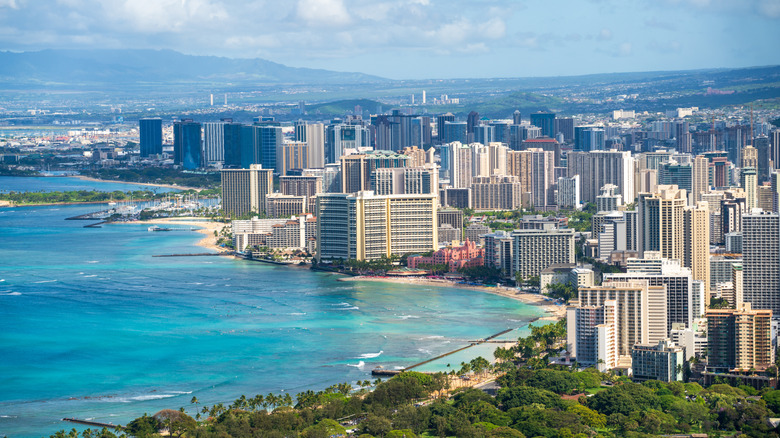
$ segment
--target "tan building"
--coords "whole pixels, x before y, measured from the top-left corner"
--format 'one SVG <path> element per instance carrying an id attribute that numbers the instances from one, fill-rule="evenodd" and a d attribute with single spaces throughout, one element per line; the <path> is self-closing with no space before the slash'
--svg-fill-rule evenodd
<path id="1" fill-rule="evenodd" d="M 697 156 L 693 159 L 692 172 L 692 190 L 690 202 L 691 205 L 696 205 L 697 202 L 702 200 L 701 195 L 709 192 L 709 162 L 707 158 L 703 156 Z"/>
<path id="2" fill-rule="evenodd" d="M 323 192 L 322 176 L 283 176 L 279 178 L 280 184 L 280 192 L 285 195 L 304 196 L 308 198 L 307 212 L 313 212 L 315 209 L 316 195 Z"/>
<path id="3" fill-rule="evenodd" d="M 704 202 L 698 202 L 695 207 L 688 207 L 684 209 L 684 257 L 682 261 L 683 266 L 691 269 L 693 279 L 703 281 L 705 288 L 705 296 L 708 296 L 707 292 L 710 284 L 709 243 L 709 233 L 710 229 L 708 204 Z"/>
<path id="4" fill-rule="evenodd" d="M 522 193 L 531 193 L 532 174 L 531 159 L 531 154 L 526 151 L 508 151 L 507 156 L 507 173 L 517 177 L 520 184 Z"/>
<path id="5" fill-rule="evenodd" d="M 307 208 L 308 202 L 306 196 L 285 195 L 278 193 L 268 194 L 266 198 L 266 214 L 272 218 L 287 218 L 296 215 L 307 213 Z"/>
<path id="6" fill-rule="evenodd" d="M 774 364 L 774 349 L 771 342 L 771 325 L 772 311 L 768 309 L 762 310 L 756 310 L 752 308 L 750 303 L 743 303 L 736 309 L 709 309 L 706 314 L 708 325 L 708 345 L 709 349 L 707 371 L 723 372 L 740 370 L 745 371 L 753 369 L 757 371 L 763 371 Z"/>
<path id="7" fill-rule="evenodd" d="M 297 142 L 285 142 L 280 145 L 277 151 L 277 165 L 276 170 L 279 174 L 284 176 L 292 169 L 303 169 L 309 167 L 308 160 L 308 150 L 307 143 L 295 141 Z"/>
<path id="8" fill-rule="evenodd" d="M 522 194 L 520 184 L 515 176 L 501 175 L 495 175 L 488 177 L 477 177 L 473 178 L 472 191 L 472 204 L 474 209 L 479 210 L 513 210 L 521 208 L 522 204 Z"/>
<path id="9" fill-rule="evenodd" d="M 222 208 L 227 215 L 240 216 L 250 213 L 265 213 L 266 197 L 273 192 L 273 169 L 264 169 L 258 164 L 252 164 L 249 169 L 230 169 L 221 171 L 222 191 Z"/>
<path id="10" fill-rule="evenodd" d="M 392 168 L 407 167 L 410 160 L 408 156 L 388 151 L 375 151 L 363 154 L 346 155 L 341 157 L 342 193 L 353 193 L 370 190 L 371 184 L 371 175 L 376 169 L 385 168 Z"/>
<path id="11" fill-rule="evenodd" d="M 430 251 L 438 249 L 437 222 L 437 195 L 376 195 L 370 191 L 363 191 L 352 194 L 322 194 L 317 197 L 318 226 L 317 231 L 317 257 L 318 261 L 338 259 L 370 260 L 392 255 L 400 255 Z"/>
<path id="12" fill-rule="evenodd" d="M 423 167 L 427 164 L 433 164 L 433 155 L 434 151 L 432 148 L 427 151 L 416 146 L 410 146 L 404 148 L 400 150 L 400 153 L 409 157 L 410 160 L 408 165 L 411 167 Z"/>

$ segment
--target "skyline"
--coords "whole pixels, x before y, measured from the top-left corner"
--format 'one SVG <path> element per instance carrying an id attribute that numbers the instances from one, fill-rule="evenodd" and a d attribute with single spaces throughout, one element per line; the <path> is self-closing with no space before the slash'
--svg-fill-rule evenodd
<path id="1" fill-rule="evenodd" d="M 780 64 L 780 52 L 772 46 L 780 37 L 780 0 L 752 0 L 747 2 L 708 0 L 646 2 L 625 5 L 609 0 L 595 0 L 585 3 L 557 2 L 554 6 L 498 0 L 479 2 L 443 2 L 435 0 L 416 0 L 359 2 L 351 0 L 303 0 L 281 4 L 260 0 L 245 4 L 232 0 L 192 0 L 130 1 L 108 6 L 92 0 L 62 0 L 45 6 L 24 0 L 0 0 L 0 50 L 15 51 L 115 48 L 142 49 L 173 49 L 187 54 L 221 56 L 232 58 L 261 58 L 291 66 L 366 73 L 392 79 L 522 77 L 539 76 L 572 76 L 601 73 L 741 67 Z M 572 11 L 560 17 L 559 10 Z"/>

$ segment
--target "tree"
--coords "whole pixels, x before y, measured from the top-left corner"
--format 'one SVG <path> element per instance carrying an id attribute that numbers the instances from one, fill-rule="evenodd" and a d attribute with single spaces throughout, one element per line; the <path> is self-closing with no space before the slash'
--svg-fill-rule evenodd
<path id="1" fill-rule="evenodd" d="M 128 433 L 138 438 L 142 438 L 151 437 L 157 434 L 162 427 L 161 421 L 154 417 L 144 414 L 143 416 L 135 419 L 128 423 L 125 428 Z"/>
<path id="2" fill-rule="evenodd" d="M 360 432 L 368 434 L 378 437 L 383 437 L 392 429 L 392 425 L 389 419 L 372 414 L 369 414 L 364 421 L 360 423 Z"/>

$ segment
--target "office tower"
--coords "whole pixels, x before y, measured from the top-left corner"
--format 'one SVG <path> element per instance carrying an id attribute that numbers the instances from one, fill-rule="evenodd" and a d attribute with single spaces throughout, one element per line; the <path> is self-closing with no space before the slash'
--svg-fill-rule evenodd
<path id="1" fill-rule="evenodd" d="M 261 137 L 260 126 L 254 125 L 239 125 L 240 133 L 238 137 L 240 142 L 240 151 L 238 155 L 240 162 L 240 168 L 248 169 L 253 164 L 262 164 Z M 272 166 L 276 166 L 275 160 Z M 271 166 L 265 166 L 270 168 Z"/>
<path id="2" fill-rule="evenodd" d="M 683 266 L 691 269 L 693 279 L 702 281 L 709 291 L 710 277 L 709 250 L 709 231 L 710 227 L 709 220 L 709 210 L 706 202 L 698 202 L 695 207 L 684 207 L 684 254 L 682 262 Z"/>
<path id="3" fill-rule="evenodd" d="M 534 208 L 539 209 L 545 209 L 555 204 L 554 189 L 555 176 L 554 169 L 554 153 L 542 150 L 543 149 L 534 148 L 527 151 L 530 155 L 531 175 L 531 202 Z"/>
<path id="4" fill-rule="evenodd" d="M 159 118 L 145 118 L 139 120 L 140 150 L 140 157 L 147 157 L 151 155 L 158 155 L 162 154 L 162 120 Z"/>
<path id="5" fill-rule="evenodd" d="M 325 164 L 325 129 L 324 124 L 319 123 L 305 125 L 305 140 L 297 140 L 300 141 L 305 141 L 307 145 L 308 159 L 308 167 L 315 168 L 322 168 Z"/>
<path id="6" fill-rule="evenodd" d="M 520 125 L 522 122 L 521 112 L 519 110 L 515 110 L 513 114 L 513 124 L 518 125 Z"/>
<path id="7" fill-rule="evenodd" d="M 466 144 L 468 143 L 469 136 L 467 132 L 467 122 L 444 121 L 443 131 L 442 141 L 444 143 L 460 142 Z"/>
<path id="8" fill-rule="evenodd" d="M 769 180 L 770 173 L 772 168 L 773 163 L 776 167 L 779 163 L 774 164 L 772 160 L 772 153 L 769 138 L 765 135 L 761 135 L 753 139 L 753 143 L 757 154 L 757 162 L 758 182 L 762 183 Z"/>
<path id="9" fill-rule="evenodd" d="M 478 143 L 485 144 L 498 141 L 495 134 L 495 127 L 488 125 L 478 125 L 473 128 L 472 137 L 472 142 Z"/>
<path id="10" fill-rule="evenodd" d="M 370 134 L 367 128 L 363 126 L 346 124 L 340 122 L 330 124 L 326 127 L 325 148 L 325 160 L 326 164 L 338 163 L 347 149 L 359 150 L 370 146 Z"/>
<path id="11" fill-rule="evenodd" d="M 472 156 L 472 177 L 486 177 L 491 175 L 489 151 L 487 147 L 480 143 L 472 143 L 468 146 L 471 148 Z"/>
<path id="12" fill-rule="evenodd" d="M 474 177 L 471 188 L 472 194 L 472 204 L 474 209 L 479 210 L 514 210 L 519 209 L 522 205 L 522 194 L 520 184 L 515 176 L 501 175 L 491 175 L 493 176 Z"/>
<path id="13" fill-rule="evenodd" d="M 556 200 L 558 207 L 563 208 L 579 209 L 581 206 L 579 194 L 580 192 L 580 178 L 578 174 L 572 177 L 559 177 L 557 181 L 557 196 Z"/>
<path id="14" fill-rule="evenodd" d="M 436 195 L 376 195 L 368 190 L 352 194 L 322 194 L 317 197 L 317 258 L 319 262 L 336 259 L 374 260 L 386 256 L 425 252 L 438 249 Z"/>
<path id="15" fill-rule="evenodd" d="M 449 175 L 451 188 L 469 188 L 472 183 L 472 153 L 471 149 L 468 145 L 457 142 L 449 143 L 450 168 Z"/>
<path id="16" fill-rule="evenodd" d="M 757 195 L 757 202 L 756 207 L 764 211 L 770 212 L 773 211 L 774 206 L 775 192 L 773 192 L 772 187 L 769 183 L 765 183 L 758 186 Z"/>
<path id="17" fill-rule="evenodd" d="M 682 267 L 680 261 L 663 258 L 657 253 L 647 252 L 644 259 L 628 259 L 628 272 L 604 274 L 604 281 L 616 281 L 647 280 L 651 286 L 666 286 L 667 310 L 668 316 L 666 333 L 672 329 L 672 325 L 676 323 L 682 324 L 686 327 L 691 327 L 693 319 L 693 291 L 691 271 L 687 268 Z M 657 339 L 650 342 L 657 342 Z M 665 333 L 662 337 L 666 337 Z"/>
<path id="18" fill-rule="evenodd" d="M 204 160 L 208 166 L 220 166 L 224 163 L 225 159 L 224 155 L 225 151 L 224 141 L 225 137 L 224 132 L 224 128 L 225 122 L 208 122 L 203 124 L 204 142 Z"/>
<path id="19" fill-rule="evenodd" d="M 597 126 L 579 126 L 574 128 L 575 134 L 575 139 L 574 149 L 578 151 L 589 151 L 604 150 L 605 146 L 605 132 L 603 127 Z"/>
<path id="20" fill-rule="evenodd" d="M 758 195 L 757 196 L 758 184 L 758 179 L 756 169 L 755 167 L 743 167 L 740 172 L 740 184 L 745 193 L 746 205 L 747 212 L 757 207 Z"/>
<path id="21" fill-rule="evenodd" d="M 744 297 L 745 302 L 751 303 L 754 309 L 771 309 L 776 315 L 780 310 L 780 216 L 775 213 L 760 212 L 762 213 L 746 214 L 742 217 L 743 255 L 743 275 Z"/>
<path id="22" fill-rule="evenodd" d="M 246 127 L 242 124 L 225 121 L 222 124 L 222 128 L 224 167 L 229 168 L 248 168 L 251 163 L 252 159 L 242 160 L 243 145 L 242 136 L 245 132 L 250 145 L 248 153 L 251 153 L 252 127 Z M 245 167 L 243 164 L 247 164 Z"/>
<path id="23" fill-rule="evenodd" d="M 371 175 L 376 169 L 385 168 L 389 168 L 408 167 L 409 157 L 389 151 L 373 151 L 363 154 L 354 154 L 341 157 L 341 171 L 342 181 L 341 185 L 343 193 L 352 193 L 360 191 L 370 190 L 371 184 Z"/>
<path id="24" fill-rule="evenodd" d="M 461 235 L 462 233 L 464 220 L 463 217 L 463 211 L 461 210 L 450 208 L 443 208 L 438 210 L 437 215 L 437 223 L 439 227 L 445 224 L 451 225 L 455 230 L 461 230 Z M 461 240 L 460 236 L 457 240 Z"/>
<path id="25" fill-rule="evenodd" d="M 770 140 L 770 157 L 772 161 L 772 165 L 773 169 L 780 169 L 780 129 L 775 129 L 770 132 L 769 136 Z"/>
<path id="26" fill-rule="evenodd" d="M 659 185 L 656 193 L 640 193 L 637 204 L 639 218 L 638 231 L 638 249 L 641 254 L 646 251 L 659 251 L 662 257 L 671 259 L 684 260 L 684 209 L 687 204 L 687 195 L 685 191 L 673 186 L 665 186 Z"/>
<path id="27" fill-rule="evenodd" d="M 310 167 L 308 164 L 308 150 L 307 143 L 298 141 L 289 141 L 281 144 L 278 147 L 276 155 L 276 161 L 275 170 L 281 175 L 287 175 L 290 170 L 295 169 L 302 169 Z"/>
<path id="28" fill-rule="evenodd" d="M 748 167 L 757 168 L 758 164 L 758 154 L 757 149 L 749 145 L 742 148 L 741 159 L 741 167 L 743 168 Z"/>
<path id="29" fill-rule="evenodd" d="M 712 255 L 710 258 L 710 290 L 715 291 L 717 283 L 726 283 L 732 281 L 734 266 L 738 265 L 741 266 L 743 261 L 741 258 L 732 256 L 727 257 L 723 256 L 718 256 Z"/>
<path id="30" fill-rule="evenodd" d="M 417 167 L 399 167 L 395 168 L 378 168 L 371 173 L 371 177 L 370 188 L 378 195 L 422 194 L 430 194 L 438 196 L 438 172 L 435 168 Z"/>
<path id="31" fill-rule="evenodd" d="M 596 212 L 608 212 L 617 211 L 623 204 L 622 199 L 622 195 L 617 194 L 617 187 L 613 184 L 607 184 L 600 188 L 600 194 L 596 198 Z"/>
<path id="32" fill-rule="evenodd" d="M 512 234 L 514 251 L 513 258 L 512 275 L 518 275 L 522 280 L 534 276 L 539 276 L 543 270 L 554 264 L 575 264 L 575 241 L 573 229 L 563 229 L 561 230 L 515 230 Z"/>
<path id="33" fill-rule="evenodd" d="M 693 159 L 692 168 L 692 190 L 689 202 L 692 205 L 701 200 L 701 193 L 709 193 L 709 164 L 707 158 L 702 156 L 697 156 Z"/>
<path id="34" fill-rule="evenodd" d="M 750 212 L 747 208 L 747 201 L 743 190 L 729 190 L 724 193 L 725 199 L 722 199 L 720 203 L 721 233 L 724 236 L 730 233 L 742 231 L 742 223 L 743 215 Z"/>
<path id="35" fill-rule="evenodd" d="M 772 311 L 768 309 L 753 309 L 750 303 L 743 303 L 736 309 L 709 309 L 706 313 L 707 322 L 708 344 L 707 370 L 711 372 L 748 371 L 748 370 L 763 371 L 774 364 L 774 350 L 772 346 L 771 325 Z"/>
<path id="36" fill-rule="evenodd" d="M 692 165 L 682 165 L 673 159 L 660 164 L 658 176 L 658 185 L 675 185 L 689 193 L 692 191 L 692 177 L 693 169 Z"/>
<path id="37" fill-rule="evenodd" d="M 603 372 L 618 366 L 618 335 L 617 300 L 606 300 L 601 306 L 587 306 L 573 307 L 567 310 L 567 332 L 572 333 L 571 337 L 573 341 L 569 347 L 570 356 L 574 357 L 580 366 L 593 366 Z"/>
<path id="38" fill-rule="evenodd" d="M 476 127 L 480 125 L 479 114 L 474 111 L 468 112 L 466 125 L 468 142 L 470 143 L 475 141 L 474 136 L 474 132 Z"/>
<path id="39" fill-rule="evenodd" d="M 304 196 L 308 199 L 307 212 L 315 212 L 316 195 L 323 192 L 323 187 L 322 176 L 318 175 L 316 176 L 282 176 L 279 178 L 280 186 L 280 192 L 285 195 Z"/>
<path id="40" fill-rule="evenodd" d="M 203 162 L 201 132 L 201 124 L 194 122 L 190 119 L 185 119 L 174 123 L 174 164 L 181 165 L 184 169 L 191 170 L 203 167 Z"/>
<path id="41" fill-rule="evenodd" d="M 259 137 L 260 163 L 267 169 L 274 169 L 277 173 L 282 170 L 277 168 L 277 152 L 282 148 L 283 138 L 282 128 L 278 126 L 258 126 L 256 132 Z"/>
<path id="42" fill-rule="evenodd" d="M 240 216 L 250 213 L 264 213 L 266 197 L 273 192 L 273 171 L 269 169 L 264 169 L 258 164 L 252 164 L 249 169 L 226 169 L 221 171 L 222 191 L 222 208 L 227 215 Z"/>
<path id="43" fill-rule="evenodd" d="M 373 142 L 375 150 L 385 150 L 398 151 L 409 146 L 414 146 L 423 147 L 431 145 L 431 130 L 430 117 L 426 116 L 412 115 L 403 114 L 398 110 L 393 110 L 391 115 L 376 115 L 371 117 L 371 129 L 373 133 L 374 142 Z"/>
<path id="44" fill-rule="evenodd" d="M 555 118 L 555 131 L 556 135 L 559 133 L 563 134 L 564 141 L 567 143 L 570 143 L 574 141 L 574 118 Z"/>
<path id="45" fill-rule="evenodd" d="M 657 342 L 665 337 L 667 322 L 667 311 L 666 292 L 664 286 L 652 286 L 645 280 L 633 281 L 609 281 L 597 286 L 583 287 L 579 288 L 578 299 L 574 307 L 592 307 L 602 306 L 609 301 L 614 301 L 616 305 L 617 322 L 616 333 L 617 355 L 624 358 L 630 358 L 632 345 Z M 567 310 L 567 318 L 571 315 L 572 307 Z M 570 326 L 569 330 L 573 330 L 576 334 L 577 328 Z M 576 345 L 578 355 L 581 347 Z"/>
<path id="46" fill-rule="evenodd" d="M 551 138 L 555 138 L 555 113 L 543 112 L 538 112 L 530 114 L 530 120 L 531 124 L 540 128 L 542 136 Z"/>
<path id="47" fill-rule="evenodd" d="M 444 127 L 446 122 L 455 122 L 455 116 L 451 113 L 447 113 L 436 116 L 436 126 L 438 143 L 440 144 L 450 142 L 445 140 L 444 131 Z M 466 141 L 465 137 L 463 140 L 458 139 L 450 141 Z"/>
<path id="48" fill-rule="evenodd" d="M 683 381 L 683 365 L 685 361 L 685 352 L 683 348 L 674 344 L 670 339 L 663 339 L 655 345 L 651 344 L 640 344 L 633 346 L 631 354 L 632 358 L 632 380 L 639 382 L 650 380 L 656 380 L 665 382 L 678 381 Z"/>
<path id="49" fill-rule="evenodd" d="M 676 143 L 676 148 L 678 152 L 683 153 L 692 153 L 692 136 L 690 132 L 689 123 L 685 121 L 674 122 L 674 131 Z"/>

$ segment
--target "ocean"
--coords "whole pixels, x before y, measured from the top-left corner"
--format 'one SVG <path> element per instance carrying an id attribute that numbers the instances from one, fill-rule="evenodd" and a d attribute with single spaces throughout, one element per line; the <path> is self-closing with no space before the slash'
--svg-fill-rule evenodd
<path id="1" fill-rule="evenodd" d="M 228 404 L 242 395 L 296 393 L 309 389 L 319 390 L 336 383 L 372 379 L 370 371 L 378 365 L 390 369 L 409 366 L 509 328 L 518 329 L 502 337 L 508 339 L 522 335 L 529 321 L 542 315 L 541 309 L 496 295 L 459 289 L 370 282 L 338 282 L 338 275 L 314 272 L 304 268 L 274 266 L 227 257 L 156 257 L 152 255 L 205 252 L 194 244 L 203 236 L 191 231 L 160 233 L 148 232 L 145 224 L 112 224 L 97 228 L 82 228 L 87 222 L 63 219 L 103 208 L 98 205 L 0 208 L 0 437 L 39 437 L 76 426 L 59 420 L 69 417 L 122 424 L 145 413 L 152 414 L 164 408 L 184 408 L 194 415 L 193 396 L 203 405 Z M 490 359 L 495 345 L 485 344 L 426 365 L 420 370 L 448 370 L 480 354 Z M 72 178 L 36 178 L 35 190 L 47 190 L 46 180 L 56 181 L 57 186 L 85 183 Z M 25 184 L 24 178 L 0 177 L 0 191 Z M 117 183 L 89 183 L 97 189 L 117 190 Z"/>

